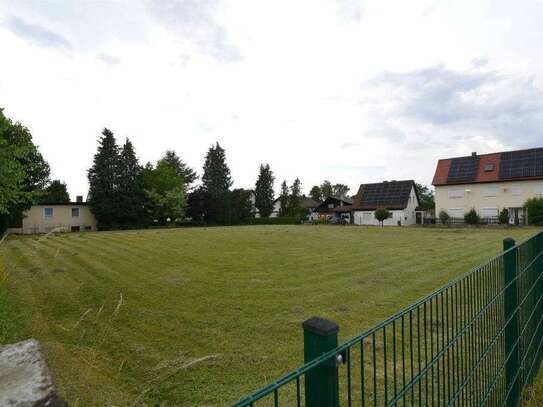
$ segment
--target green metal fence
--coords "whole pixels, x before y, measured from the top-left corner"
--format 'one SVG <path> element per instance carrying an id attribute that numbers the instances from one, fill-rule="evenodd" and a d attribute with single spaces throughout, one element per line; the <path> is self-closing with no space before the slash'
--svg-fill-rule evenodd
<path id="1" fill-rule="evenodd" d="M 543 338 L 543 232 L 518 245 L 511 239 L 504 240 L 504 252 L 476 269 L 457 279 L 360 335 L 337 347 L 337 326 L 329 321 L 316 318 L 304 322 L 305 365 L 235 404 L 235 407 L 269 405 L 323 406 L 354 405 L 402 405 L 500 405 L 515 406 L 519 404 L 522 390 L 532 381 L 541 361 Z"/>

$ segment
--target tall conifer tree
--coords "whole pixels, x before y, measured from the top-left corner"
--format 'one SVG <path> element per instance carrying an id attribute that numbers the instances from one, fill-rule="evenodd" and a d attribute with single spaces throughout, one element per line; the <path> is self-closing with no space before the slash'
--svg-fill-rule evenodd
<path id="1" fill-rule="evenodd" d="M 127 137 L 125 144 L 121 147 L 118 164 L 118 220 L 121 225 L 140 225 L 145 222 L 143 209 L 144 203 L 144 196 L 142 182 L 142 168 L 136 156 L 133 145 Z"/>
<path id="2" fill-rule="evenodd" d="M 286 180 L 283 180 L 282 184 L 281 185 L 281 189 L 279 199 L 280 204 L 279 215 L 282 216 L 286 216 L 288 212 L 289 202 L 289 189 Z"/>
<path id="3" fill-rule="evenodd" d="M 271 170 L 269 164 L 264 165 L 260 165 L 259 175 L 255 187 L 255 205 L 258 210 L 261 217 L 268 218 L 273 210 L 274 192 L 273 188 L 274 180 L 273 172 Z"/>
<path id="4" fill-rule="evenodd" d="M 175 151 L 171 150 L 167 150 L 166 152 L 160 161 L 161 161 L 169 165 L 175 169 L 177 175 L 183 178 L 184 184 L 187 189 L 190 189 L 190 185 L 196 181 L 198 177 L 195 171 L 190 167 L 179 157 Z"/>
<path id="5" fill-rule="evenodd" d="M 98 150 L 94 157 L 93 166 L 88 170 L 89 188 L 89 200 L 92 211 L 96 217 L 98 223 L 98 227 L 102 229 L 111 229 L 117 227 L 119 214 L 118 184 L 119 150 L 113 133 L 105 127 L 99 142 Z"/>
<path id="6" fill-rule="evenodd" d="M 296 216 L 300 215 L 302 211 L 301 202 L 302 198 L 301 189 L 301 181 L 297 177 L 290 188 L 290 195 L 288 201 L 288 211 L 287 211 L 290 216 Z"/>
<path id="7" fill-rule="evenodd" d="M 232 183 L 229 166 L 226 163 L 225 150 L 218 143 L 210 147 L 206 155 L 203 171 L 202 182 L 202 189 L 206 194 L 208 201 L 206 207 L 206 221 L 221 223 L 227 221 L 228 217 L 229 203 L 229 194 Z"/>

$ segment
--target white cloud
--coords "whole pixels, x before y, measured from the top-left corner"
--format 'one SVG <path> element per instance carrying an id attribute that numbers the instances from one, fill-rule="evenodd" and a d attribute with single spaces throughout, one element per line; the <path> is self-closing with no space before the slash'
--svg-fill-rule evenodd
<path id="1" fill-rule="evenodd" d="M 252 187 L 260 162 L 269 162 L 276 174 L 277 188 L 282 180 L 300 177 L 306 190 L 324 179 L 348 184 L 355 191 L 359 182 L 408 178 L 430 183 L 437 158 L 466 153 L 540 144 L 543 59 L 539 51 L 543 5 L 528 2 L 444 2 L 420 0 L 409 2 L 374 0 L 312 0 L 261 2 L 241 2 L 229 0 L 121 0 L 113 2 L 25 1 L 0 0 L 0 47 L 6 57 L 0 65 L 0 104 L 8 114 L 29 126 L 53 170 L 53 176 L 67 181 L 73 195 L 87 192 L 86 170 L 90 165 L 102 127 L 111 128 L 121 141 L 130 136 L 142 161 L 156 161 L 165 150 L 173 147 L 191 165 L 200 171 L 206 149 L 217 140 L 225 147 L 236 187 Z"/>

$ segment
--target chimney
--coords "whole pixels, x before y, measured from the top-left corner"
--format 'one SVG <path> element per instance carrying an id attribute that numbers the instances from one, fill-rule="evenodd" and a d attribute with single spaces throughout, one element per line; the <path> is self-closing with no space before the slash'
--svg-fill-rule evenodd
<path id="1" fill-rule="evenodd" d="M 471 155 L 473 157 L 477 156 L 477 152 L 472 152 Z"/>
<path id="2" fill-rule="evenodd" d="M 79 203 L 83 203 L 83 196 L 78 195 L 77 197 L 76 195 L 76 202 Z"/>

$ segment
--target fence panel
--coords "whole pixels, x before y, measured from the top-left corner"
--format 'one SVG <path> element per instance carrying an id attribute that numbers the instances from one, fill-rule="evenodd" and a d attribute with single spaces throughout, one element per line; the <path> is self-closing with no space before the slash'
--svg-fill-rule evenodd
<path id="1" fill-rule="evenodd" d="M 538 369 L 543 353 L 543 233 L 539 234 L 516 246 L 511 239 L 503 253 L 410 306 L 371 329 L 314 359 L 275 382 L 235 404 L 236 407 L 253 406 L 306 405 L 304 389 L 307 377 L 317 370 L 336 369 L 339 380 L 338 405 L 378 406 L 449 405 L 518 405 L 521 390 L 531 382 Z M 337 404 L 312 402 L 311 407 Z"/>

